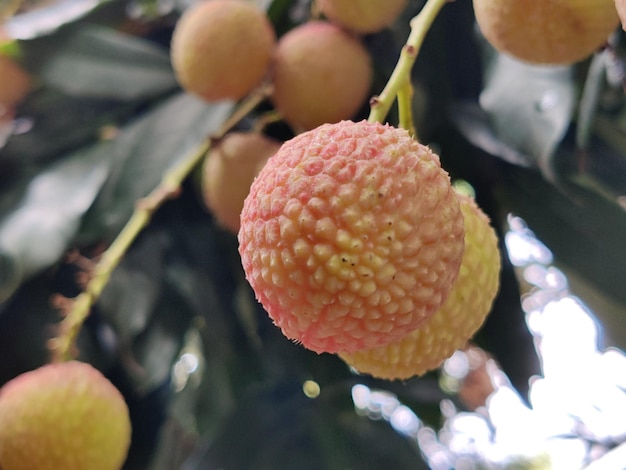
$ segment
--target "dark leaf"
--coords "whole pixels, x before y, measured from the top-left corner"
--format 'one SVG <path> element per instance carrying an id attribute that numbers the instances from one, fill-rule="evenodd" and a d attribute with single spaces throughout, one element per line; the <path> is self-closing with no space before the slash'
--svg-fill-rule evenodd
<path id="1" fill-rule="evenodd" d="M 78 24 L 61 30 L 51 36 L 21 43 L 22 59 L 27 69 L 39 77 L 43 84 L 57 89 L 69 95 L 111 99 L 122 101 L 136 101 L 160 95 L 177 87 L 177 83 L 172 70 L 168 51 L 161 48 L 146 40 L 121 33 L 105 27 Z"/>
<path id="2" fill-rule="evenodd" d="M 34 177 L 29 183 L 22 198 L 13 211 L 4 215 L 0 221 L 0 258 L 9 260 L 5 262 L 0 262 L 0 266 L 9 265 L 13 267 L 10 275 L 4 274 L 0 276 L 3 283 L 0 287 L 0 301 L 6 299 L 23 280 L 58 261 L 70 244 L 78 230 L 82 216 L 92 204 L 108 173 L 110 161 L 107 156 L 110 146 L 107 142 L 75 153 L 62 161 L 55 163 Z"/>
<path id="3" fill-rule="evenodd" d="M 111 157 L 115 160 L 113 171 L 105 184 L 92 209 L 88 213 L 80 234 L 83 241 L 91 241 L 116 235 L 129 218 L 138 199 L 146 195 L 156 187 L 165 172 L 195 149 L 202 141 L 222 124 L 234 105 L 230 102 L 209 105 L 187 94 L 179 94 L 169 99 L 158 107 L 123 129 L 113 145 Z"/>

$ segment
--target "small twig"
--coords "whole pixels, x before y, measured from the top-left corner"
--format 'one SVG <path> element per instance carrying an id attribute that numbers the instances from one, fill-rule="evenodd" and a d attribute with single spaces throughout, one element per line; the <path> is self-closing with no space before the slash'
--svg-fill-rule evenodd
<path id="1" fill-rule="evenodd" d="M 411 97 L 401 90 L 410 84 L 411 72 L 425 37 L 440 10 L 450 0 L 428 0 L 418 15 L 411 20 L 411 31 L 406 43 L 403 47 L 398 61 L 390 78 L 381 94 L 370 101 L 371 109 L 368 122 L 384 122 L 394 101 L 398 96 L 399 102 L 399 110 L 406 109 L 407 104 L 399 101 L 405 101 Z"/>
<path id="2" fill-rule="evenodd" d="M 200 162 L 210 147 L 213 140 L 221 138 L 270 94 L 272 86 L 264 84 L 238 105 L 233 113 L 211 137 L 206 139 L 195 148 L 180 162 L 164 174 L 160 183 L 145 197 L 137 201 L 134 212 L 122 230 L 94 267 L 90 279 L 82 293 L 77 297 L 62 303 L 64 317 L 58 326 L 57 336 L 49 341 L 52 362 L 62 362 L 72 359 L 76 353 L 75 343 L 79 332 L 92 307 L 110 280 L 111 275 L 138 235 L 149 223 L 153 215 L 164 202 L 178 194 L 184 180 Z"/>

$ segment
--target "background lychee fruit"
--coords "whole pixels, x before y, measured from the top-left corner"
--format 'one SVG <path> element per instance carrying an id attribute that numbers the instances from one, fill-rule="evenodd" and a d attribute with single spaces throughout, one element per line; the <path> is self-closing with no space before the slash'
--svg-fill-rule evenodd
<path id="1" fill-rule="evenodd" d="M 429 148 L 418 143 L 404 130 L 377 123 L 343 121 L 321 126 L 287 141 L 268 162 L 253 183 L 242 212 L 239 249 L 246 276 L 261 303 L 284 335 L 317 352 L 353 352 L 359 349 L 376 347 L 398 339 L 413 330 L 437 310 L 445 299 L 457 275 L 463 251 L 463 222 L 457 199 L 446 172 L 441 168 L 439 159 Z"/>
<path id="2" fill-rule="evenodd" d="M 127 406 L 120 392 L 98 371 L 88 364 L 74 361 L 47 365 L 14 378 L 0 389 L 0 467 L 4 470 L 116 470 L 120 469 L 125 461 L 130 441 L 131 429 Z"/>
<path id="3" fill-rule="evenodd" d="M 408 3 L 408 0 L 318 0 L 317 4 L 320 10 L 329 20 L 357 33 L 372 33 L 380 31 L 391 25 L 400 15 Z"/>
<path id="4" fill-rule="evenodd" d="M 615 5 L 622 25 L 622 29 L 626 30 L 626 0 L 615 0 Z"/>
<path id="5" fill-rule="evenodd" d="M 219 223 L 232 232 L 238 233 L 240 225 L 240 215 L 244 201 L 249 192 L 251 183 L 270 157 L 277 152 L 282 143 L 258 133 L 246 132 L 232 132 L 216 143 L 207 156 L 204 163 L 202 173 L 202 191 L 205 204 L 211 211 Z"/>
<path id="6" fill-rule="evenodd" d="M 266 73 L 276 42 L 275 32 L 267 16 L 251 3 L 241 0 L 212 0 L 201 2 L 188 8 L 178 21 L 172 36 L 171 53 L 171 61 L 179 83 L 187 91 L 209 101 L 228 99 L 238 100 L 246 95 L 259 85 Z"/>
<path id="7" fill-rule="evenodd" d="M 526 0 L 473 0 L 476 20 L 484 36 L 496 49 L 527 62 L 550 64 L 568 64 L 577 62 L 587 57 L 602 46 L 619 23 L 614 0 L 544 0 L 540 1 Z"/>
<path id="8" fill-rule="evenodd" d="M 299 26 L 291 30 L 280 39 L 273 62 L 273 75 L 274 91 L 271 98 L 276 108 L 283 116 L 286 122 L 298 131 L 312 129 L 324 123 L 332 123 L 353 117 L 367 99 L 371 85 L 373 72 L 369 53 L 357 38 L 331 23 L 319 21 L 312 21 Z"/>
<path id="9" fill-rule="evenodd" d="M 341 358 L 360 372 L 387 379 L 407 379 L 438 367 L 458 349 L 462 349 L 482 324 L 490 310 L 499 287 L 499 275 L 501 263 L 497 237 L 486 216 L 469 196 L 459 195 L 460 206 L 464 217 L 465 231 L 465 248 L 459 274 L 447 299 L 439 310 L 420 327 L 399 340 L 379 348 L 358 351 L 351 354 L 340 354 Z"/>

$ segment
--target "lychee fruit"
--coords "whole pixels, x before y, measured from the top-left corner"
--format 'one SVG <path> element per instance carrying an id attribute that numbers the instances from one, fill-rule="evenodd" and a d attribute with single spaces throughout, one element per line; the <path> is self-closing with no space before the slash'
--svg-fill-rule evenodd
<path id="1" fill-rule="evenodd" d="M 277 152 L 280 147 L 281 143 L 262 134 L 249 132 L 231 132 L 214 145 L 208 154 L 203 164 L 202 177 L 202 192 L 205 203 L 220 224 L 234 233 L 239 232 L 240 222 L 240 215 L 244 201 L 249 192 L 251 183 L 270 157 Z"/>
<path id="2" fill-rule="evenodd" d="M 312 21 L 299 26 L 291 30 L 280 39 L 273 62 L 273 79 L 274 89 L 271 99 L 276 108 L 296 131 L 309 130 L 325 123 L 332 123 L 353 117 L 366 101 L 371 86 L 373 73 L 371 59 L 369 53 L 357 38 L 334 24 L 320 21 Z"/>
<path id="3" fill-rule="evenodd" d="M 463 219 L 455 193 L 437 155 L 411 138 L 407 131 L 378 123 L 344 121 L 321 126 L 287 141 L 267 163 L 253 183 L 242 210 L 239 237 L 239 250 L 246 276 L 258 299 L 285 336 L 316 352 L 353 352 L 360 349 L 378 347 L 400 338 L 415 329 L 438 309 L 447 296 L 459 270 L 463 249 Z"/>
<path id="4" fill-rule="evenodd" d="M 408 0 L 318 0 L 317 4 L 321 12 L 331 21 L 351 31 L 362 34 L 378 32 L 390 26 L 400 15 L 407 5 Z"/>
<path id="5" fill-rule="evenodd" d="M 361 373 L 385 379 L 406 379 L 423 374 L 438 367 L 458 349 L 462 349 L 483 323 L 490 310 L 499 287 L 499 275 L 501 263 L 497 237 L 487 217 L 469 196 L 459 195 L 460 206 L 464 217 L 465 231 L 465 248 L 459 274 L 446 301 L 432 317 L 415 330 L 402 338 L 383 347 L 340 354 L 342 359 Z"/>
<path id="6" fill-rule="evenodd" d="M 73 361 L 64 363 L 51 364 L 23 374 L 6 383 L 0 390 L 0 465 L 3 470 L 86 470 L 119 470 L 126 459 L 130 441 L 131 431 L 128 408 L 121 393 L 96 369 L 85 363 Z"/>
<path id="7" fill-rule="evenodd" d="M 276 42 L 276 36 L 272 25 L 266 15 L 251 3 L 243 0 L 206 0 L 188 8 L 178 21 L 173 32 L 171 47 L 171 61 L 178 80 L 183 89 L 200 97 L 209 102 L 227 99 L 238 100 L 250 93 L 263 79 L 266 74 Z"/>
<path id="8" fill-rule="evenodd" d="M 540 1 L 528 0 L 473 0 L 476 20 L 485 38 L 498 50 L 511 55 L 523 61 L 541 64 L 571 64 L 586 58 L 603 45 L 619 23 L 614 0 L 544 0 Z"/>

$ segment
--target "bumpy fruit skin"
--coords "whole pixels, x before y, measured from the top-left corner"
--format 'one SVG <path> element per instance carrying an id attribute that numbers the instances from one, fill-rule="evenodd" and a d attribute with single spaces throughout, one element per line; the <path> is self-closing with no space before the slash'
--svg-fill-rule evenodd
<path id="1" fill-rule="evenodd" d="M 385 379 L 407 379 L 424 373 L 438 367 L 458 349 L 463 348 L 482 324 L 490 310 L 499 287 L 499 275 L 501 263 L 496 234 L 490 225 L 487 217 L 469 196 L 458 195 L 465 225 L 465 248 L 459 274 L 447 299 L 439 310 L 423 325 L 399 340 L 379 348 L 358 351 L 352 354 L 339 354 L 342 359 L 362 373 Z"/>
<path id="2" fill-rule="evenodd" d="M 261 82 L 267 71 L 276 42 L 275 32 L 266 15 L 249 2 L 242 0 L 213 0 L 201 2 L 189 8 L 179 20 L 173 33 L 171 48 L 171 61 L 179 83 L 185 90 L 198 96 L 209 102 L 226 99 L 238 100 L 248 94 Z"/>
<path id="3" fill-rule="evenodd" d="M 239 250 L 246 276 L 258 299 L 285 336 L 316 352 L 353 352 L 359 349 L 377 347 L 398 339 L 413 330 L 434 313 L 446 298 L 458 272 L 463 250 L 463 222 L 457 199 L 438 157 L 427 147 L 419 144 L 404 130 L 377 123 L 343 121 L 321 126 L 287 141 L 268 162 L 252 185 L 242 211 Z"/>
<path id="4" fill-rule="evenodd" d="M 353 117 L 367 98 L 371 85 L 373 72 L 370 55 L 358 39 L 335 25 L 327 22 L 313 21 L 304 24 L 293 29 L 282 37 L 278 44 L 273 63 L 273 77 L 274 89 L 272 100 L 277 109 L 288 123 L 298 131 L 312 129 L 324 123 L 332 123 Z"/>
<path id="5" fill-rule="evenodd" d="M 101 373 L 88 364 L 77 362 L 68 362 L 59 364 L 51 364 L 21 375 L 4 385 L 0 392 L 0 465 L 3 470 L 119 470 L 125 461 L 130 441 L 131 428 L 127 407 L 121 394 Z"/>
<path id="6" fill-rule="evenodd" d="M 477 22 L 485 38 L 497 49 L 526 62 L 544 64 L 571 64 L 586 58 L 602 46 L 619 23 L 614 0 L 473 0 L 474 9 Z"/>
<path id="7" fill-rule="evenodd" d="M 320 10 L 329 20 L 357 33 L 372 33 L 380 31 L 391 25 L 401 14 L 407 4 L 407 0 L 318 0 L 318 6 Z"/>
<path id="8" fill-rule="evenodd" d="M 220 141 L 209 153 L 203 165 L 202 186 L 203 197 L 206 205 L 211 211 L 221 225 L 232 232 L 237 233 L 240 227 L 240 215 L 244 201 L 248 194 L 252 182 L 270 157 L 277 152 L 281 144 L 277 141 L 257 133 L 231 132 Z"/>
<path id="9" fill-rule="evenodd" d="M 24 99 L 32 87 L 32 80 L 29 74 L 25 71 L 11 58 L 0 54 L 0 115 L 2 115 L 4 109 L 10 109 L 15 107 Z"/>

